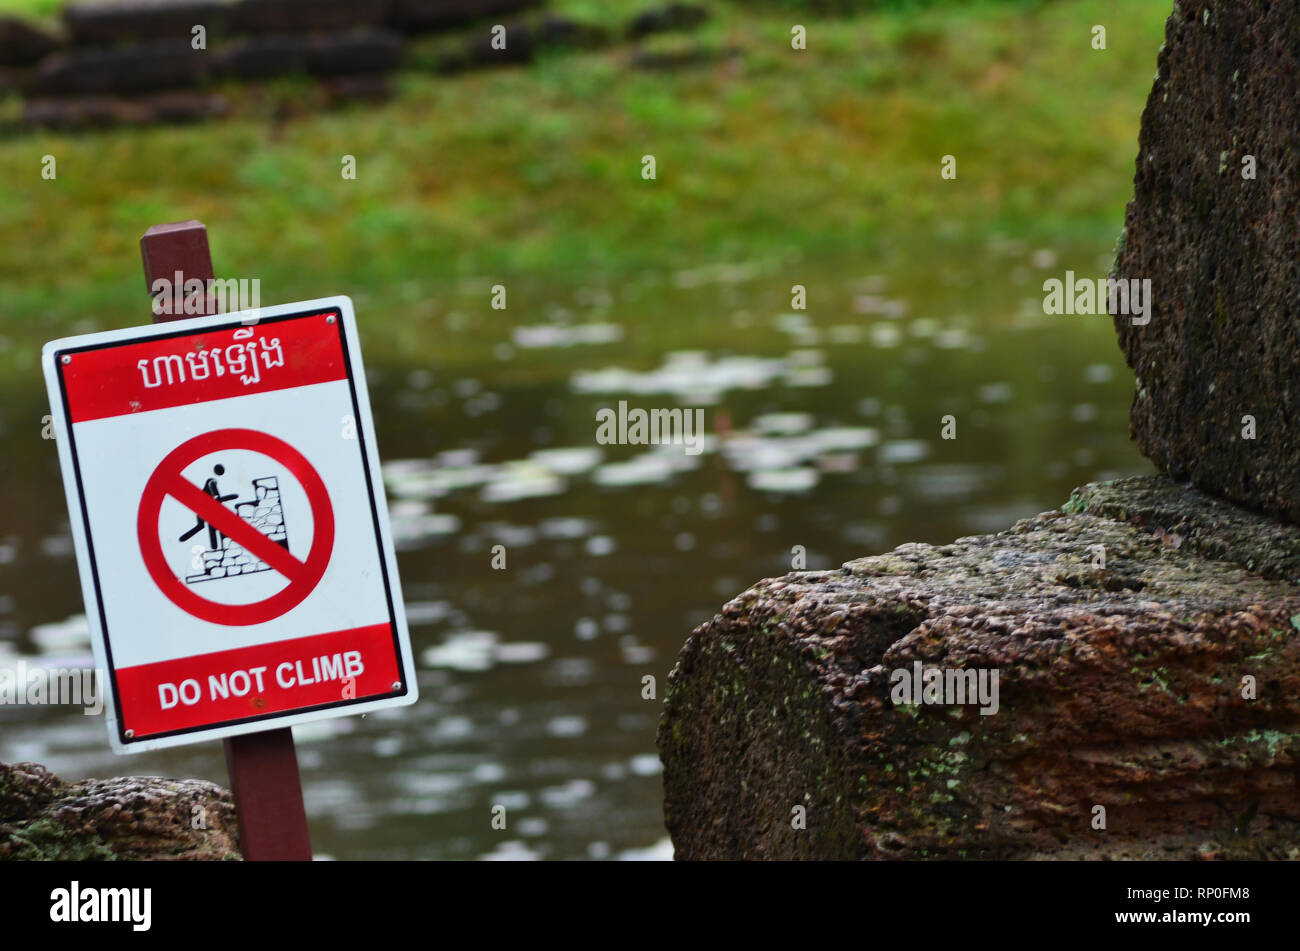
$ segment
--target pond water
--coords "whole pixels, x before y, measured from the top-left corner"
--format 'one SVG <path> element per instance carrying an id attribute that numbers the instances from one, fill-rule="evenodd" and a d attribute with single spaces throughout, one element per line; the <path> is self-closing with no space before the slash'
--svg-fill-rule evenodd
<path id="1" fill-rule="evenodd" d="M 425 342 L 405 360 L 370 358 L 367 369 L 422 694 L 416 707 L 296 728 L 306 801 L 317 854 L 334 858 L 651 859 L 672 857 L 662 820 L 660 770 L 654 739 L 666 675 L 690 630 L 757 579 L 786 573 L 802 556 L 808 568 L 826 568 L 909 541 L 939 542 L 1009 527 L 1016 519 L 1059 506 L 1077 484 L 1150 470 L 1126 438 L 1132 386 L 1108 318 L 1044 316 L 1041 283 L 1067 269 L 1104 275 L 1109 263 L 1102 247 L 1046 248 L 995 238 L 973 247 L 885 252 L 870 260 L 750 262 L 642 276 L 626 282 L 511 282 L 506 311 L 491 310 L 488 278 L 439 291 L 412 283 L 397 306 L 354 293 L 364 342 L 399 324 Z M 88 642 L 54 446 L 34 437 L 44 395 L 33 386 L 5 398 L 0 483 L 7 504 L 0 528 L 0 663 L 90 664 Z M 69 779 L 131 772 L 226 780 L 219 742 L 120 759 L 109 752 L 102 720 L 67 708 L 0 707 L 0 760 L 42 762 Z M 621 401 L 636 409 L 703 409 L 706 438 L 695 455 L 678 446 L 601 445 L 595 414 Z M 793 283 L 807 287 L 807 310 L 791 309 Z M 506 806 L 507 829 L 491 827 L 496 805 Z M 952 415 L 957 438 L 941 439 L 943 417 Z M 644 698 L 646 676 L 655 677 L 656 699 Z"/>

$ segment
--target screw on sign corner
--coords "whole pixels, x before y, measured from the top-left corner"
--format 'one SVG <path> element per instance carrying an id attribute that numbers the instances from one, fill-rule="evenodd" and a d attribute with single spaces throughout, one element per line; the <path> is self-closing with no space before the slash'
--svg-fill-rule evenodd
<path id="1" fill-rule="evenodd" d="M 236 810 L 241 850 L 247 861 L 310 861 L 312 853 L 298 767 L 291 728 L 283 727 L 224 739 L 224 745 L 230 785 Z M 140 241 L 146 286 L 152 298 L 158 281 L 165 280 L 171 296 L 166 301 L 154 296 L 154 323 L 218 313 L 217 301 L 211 287 L 214 274 L 206 228 L 198 219 L 149 227 Z M 204 299 L 187 303 L 183 294 L 187 282 L 201 280 Z"/>

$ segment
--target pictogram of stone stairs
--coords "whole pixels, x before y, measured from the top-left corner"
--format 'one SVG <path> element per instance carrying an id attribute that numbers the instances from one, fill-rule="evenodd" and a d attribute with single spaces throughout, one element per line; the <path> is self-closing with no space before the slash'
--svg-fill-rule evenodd
<path id="1" fill-rule="evenodd" d="M 235 511 L 240 517 L 270 539 L 288 549 L 287 531 L 284 521 L 277 477 L 264 477 L 253 480 L 255 499 L 235 504 Z M 184 581 L 192 583 L 271 570 L 269 566 L 251 554 L 229 537 L 221 535 L 219 549 L 206 551 L 202 555 L 204 569 L 202 573 L 187 576 Z"/>

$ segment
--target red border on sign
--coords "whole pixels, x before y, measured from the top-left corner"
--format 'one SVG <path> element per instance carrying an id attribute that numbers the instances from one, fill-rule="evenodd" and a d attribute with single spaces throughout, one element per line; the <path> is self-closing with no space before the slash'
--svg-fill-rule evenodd
<path id="1" fill-rule="evenodd" d="M 75 423 L 347 379 L 346 359 L 340 336 L 330 321 L 337 319 L 335 311 L 299 314 L 289 320 L 209 328 L 178 335 L 171 334 L 119 345 L 68 352 L 59 368 L 64 385 L 70 422 Z M 281 349 L 283 365 L 268 366 L 269 357 L 258 367 L 257 381 L 231 371 L 211 372 L 203 359 L 204 378 L 194 378 L 194 354 L 217 351 L 228 354 L 231 347 L 242 349 L 244 362 L 264 354 L 247 352 L 252 344 L 269 337 Z M 176 376 L 168 375 L 165 384 L 155 360 L 171 361 Z M 151 387 L 145 382 L 149 372 L 140 365 L 152 366 L 157 382 Z"/>
<path id="2" fill-rule="evenodd" d="M 300 604 L 317 586 L 332 556 L 335 529 L 332 508 L 324 483 L 306 458 L 289 444 L 269 434 L 253 430 L 232 428 L 209 432 L 186 441 L 164 457 L 146 483 L 138 510 L 137 531 L 145 567 L 164 595 L 185 612 L 213 624 L 244 626 L 274 620 Z M 260 453 L 283 465 L 301 484 L 312 508 L 313 542 L 305 560 L 300 561 L 281 546 L 262 535 L 181 475 L 185 467 L 208 453 L 241 449 Z M 162 552 L 158 528 L 162 503 L 170 495 L 290 580 L 287 586 L 267 599 L 247 604 L 224 604 L 196 594 L 172 571 Z"/>
<path id="3" fill-rule="evenodd" d="M 343 688 L 348 685 L 353 701 L 394 694 L 394 684 L 401 681 L 400 658 L 393 645 L 391 624 L 375 625 L 122 668 L 116 674 L 124 727 L 132 730 L 136 738 L 194 728 L 215 728 L 244 719 L 346 702 Z M 313 659 L 329 657 L 337 670 L 336 656 L 351 651 L 359 652 L 365 670 L 351 677 L 318 677 Z M 189 679 L 199 696 L 162 708 L 159 684 L 178 686 Z M 250 688 L 241 696 L 232 689 L 227 696 L 216 696 L 210 677 L 228 685 L 235 671 L 244 671 Z M 264 689 L 255 689 L 259 678 Z"/>

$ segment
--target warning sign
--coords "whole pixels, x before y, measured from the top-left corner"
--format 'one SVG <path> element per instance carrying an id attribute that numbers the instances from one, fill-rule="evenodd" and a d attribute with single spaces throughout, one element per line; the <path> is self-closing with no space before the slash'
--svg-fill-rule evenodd
<path id="1" fill-rule="evenodd" d="M 45 345 L 43 357 L 83 588 L 98 663 L 108 674 L 110 737 L 118 752 L 169 746 L 415 702 L 413 667 L 350 299 L 333 299 L 58 340 Z"/>

